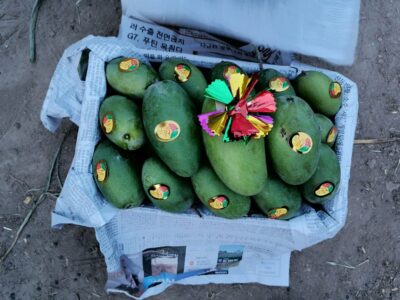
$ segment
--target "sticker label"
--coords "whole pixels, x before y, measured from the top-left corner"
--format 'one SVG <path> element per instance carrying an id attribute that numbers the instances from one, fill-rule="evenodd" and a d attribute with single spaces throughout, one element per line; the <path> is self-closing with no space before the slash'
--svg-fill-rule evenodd
<path id="1" fill-rule="evenodd" d="M 335 142 L 337 135 L 337 129 L 334 125 L 330 130 L 327 136 L 326 143 L 330 144 Z"/>
<path id="2" fill-rule="evenodd" d="M 315 195 L 319 197 L 323 197 L 328 195 L 332 193 L 334 189 L 334 184 L 330 182 L 325 182 L 321 184 L 315 189 Z"/>
<path id="3" fill-rule="evenodd" d="M 332 81 L 329 87 L 329 93 L 332 98 L 336 98 L 340 97 L 342 92 L 342 88 L 339 82 L 334 81 L 333 83 Z"/>
<path id="4" fill-rule="evenodd" d="M 282 76 L 278 76 L 280 77 L 276 77 L 272 78 L 269 82 L 269 88 L 276 92 L 282 92 L 287 90 L 290 86 L 288 79 Z"/>
<path id="5" fill-rule="evenodd" d="M 214 209 L 219 210 L 221 210 L 225 208 L 229 205 L 229 200 L 226 196 L 222 195 L 217 196 L 213 197 L 208 201 L 209 206 Z"/>
<path id="6" fill-rule="evenodd" d="M 285 207 L 281 207 L 283 208 L 276 208 L 272 209 L 267 212 L 267 216 L 272 219 L 277 219 L 284 216 L 288 213 L 288 209 Z"/>
<path id="7" fill-rule="evenodd" d="M 311 137 L 307 134 L 303 132 L 297 132 L 291 137 L 290 141 L 290 145 L 292 148 L 292 150 L 301 154 L 306 154 L 310 152 L 312 148 L 313 144 Z"/>
<path id="8" fill-rule="evenodd" d="M 96 165 L 96 175 L 97 181 L 102 182 L 103 182 L 107 179 L 108 173 L 108 169 L 107 164 L 105 160 L 100 160 Z"/>
<path id="9" fill-rule="evenodd" d="M 170 193 L 169 187 L 167 185 L 159 184 L 155 184 L 149 188 L 148 192 L 154 199 L 159 200 L 165 200 L 169 197 Z"/>
<path id="10" fill-rule="evenodd" d="M 238 67 L 234 65 L 230 65 L 232 66 L 228 66 L 224 69 L 224 73 L 223 74 L 225 79 L 229 81 L 231 76 L 231 75 L 236 74 L 241 74 L 241 69 Z"/>
<path id="11" fill-rule="evenodd" d="M 112 112 L 107 112 L 103 117 L 102 121 L 102 125 L 103 131 L 107 134 L 111 133 L 113 131 L 114 127 L 115 120 L 114 116 Z"/>
<path id="12" fill-rule="evenodd" d="M 180 82 L 184 82 L 188 81 L 190 76 L 191 76 L 191 70 L 189 66 L 185 64 L 179 64 L 175 66 L 174 70 L 176 79 Z"/>
<path id="13" fill-rule="evenodd" d="M 134 71 L 138 69 L 140 65 L 140 61 L 138 59 L 134 58 L 125 58 L 127 59 L 123 59 L 119 64 L 119 70 L 123 72 L 130 72 Z"/>
<path id="14" fill-rule="evenodd" d="M 162 142 L 170 142 L 176 139 L 180 134 L 180 128 L 179 124 L 174 121 L 168 120 L 163 122 L 162 122 L 157 125 L 154 130 L 154 133 L 157 139 Z"/>

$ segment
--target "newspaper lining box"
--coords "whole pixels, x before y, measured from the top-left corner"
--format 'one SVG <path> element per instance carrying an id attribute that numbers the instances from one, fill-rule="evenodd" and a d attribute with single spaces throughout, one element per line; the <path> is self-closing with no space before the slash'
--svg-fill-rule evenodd
<path id="1" fill-rule="evenodd" d="M 316 211 L 305 203 L 300 215 L 288 221 L 278 221 L 255 216 L 232 220 L 219 218 L 202 211 L 202 219 L 193 211 L 178 215 L 168 213 L 149 207 L 142 207 L 125 210 L 118 210 L 107 203 L 97 189 L 91 171 L 91 161 L 94 148 L 100 138 L 97 111 L 106 93 L 105 63 L 118 56 L 134 56 L 146 62 L 148 58 L 154 57 L 164 59 L 170 56 L 184 57 L 196 65 L 207 68 L 222 60 L 218 58 L 139 49 L 126 42 L 116 39 L 89 36 L 68 48 L 61 59 L 53 76 L 41 113 L 41 120 L 46 128 L 54 132 L 63 118 L 69 118 L 79 126 L 75 155 L 65 183 L 52 216 L 52 225 L 56 227 L 68 223 L 76 224 L 95 228 L 97 238 L 106 261 L 109 278 L 106 286 L 108 291 L 121 292 L 135 298 L 144 298 L 160 292 L 174 282 L 187 284 L 257 282 L 270 285 L 288 285 L 288 276 L 290 251 L 303 249 L 335 235 L 344 225 L 347 212 L 347 197 L 352 151 L 358 108 L 358 96 L 356 84 L 340 74 L 325 70 L 320 70 L 343 85 L 343 105 L 336 117 L 338 136 L 335 149 L 341 165 L 341 183 L 336 198 L 324 205 L 324 210 Z M 275 68 L 291 79 L 303 70 L 316 68 L 294 62 L 289 66 L 263 66 Z M 80 80 L 77 68 L 84 49 L 90 49 L 88 69 L 85 81 Z M 260 70 L 257 63 L 231 60 L 250 73 Z M 149 251 L 156 253 L 149 256 Z"/>

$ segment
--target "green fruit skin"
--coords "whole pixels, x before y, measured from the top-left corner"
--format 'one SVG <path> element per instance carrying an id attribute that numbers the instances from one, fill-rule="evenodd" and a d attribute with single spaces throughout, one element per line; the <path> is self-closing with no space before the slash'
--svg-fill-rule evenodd
<path id="1" fill-rule="evenodd" d="M 334 140 L 328 143 L 328 136 L 332 128 L 335 127 L 335 126 L 331 120 L 327 117 L 321 114 L 316 113 L 315 116 L 320 128 L 321 132 L 321 142 L 326 144 L 330 146 L 331 147 L 334 145 L 336 137 L 335 138 Z"/>
<path id="2" fill-rule="evenodd" d="M 235 141 L 226 143 L 222 141 L 222 136 L 216 136 L 212 137 L 203 131 L 203 139 L 207 155 L 212 166 L 217 175 L 228 188 L 241 195 L 248 196 L 258 194 L 263 188 L 267 175 L 267 170 L 264 139 L 252 139 L 246 144 L 242 141 Z M 210 100 L 204 100 L 202 113 L 210 112 L 215 110 L 215 102 Z"/>
<path id="3" fill-rule="evenodd" d="M 283 74 L 273 69 L 265 69 L 260 72 L 259 79 L 258 84 L 257 82 L 256 88 L 257 92 L 259 92 L 263 90 L 268 90 L 269 88 L 269 84 L 270 80 L 276 77 L 284 77 L 286 78 Z M 290 85 L 290 81 L 288 81 L 289 83 L 289 87 L 288 89 L 284 91 L 278 92 L 271 90 L 275 97 L 287 95 L 296 95 L 295 91 L 291 84 Z"/>
<path id="4" fill-rule="evenodd" d="M 301 187 L 301 191 L 304 198 L 311 203 L 315 203 L 322 204 L 329 200 L 334 198 L 339 187 L 340 179 L 340 166 L 339 162 L 335 153 L 328 145 L 322 144 L 320 149 L 321 153 L 318 165 L 316 171 L 310 179 Z M 315 196 L 315 190 L 318 186 L 327 181 L 328 181 L 334 184 L 333 192 L 326 196 L 321 197 Z"/>
<path id="5" fill-rule="evenodd" d="M 191 98 L 195 100 L 197 104 L 201 107 L 204 99 L 204 92 L 207 86 L 207 81 L 202 73 L 197 67 L 187 60 L 183 59 L 171 58 L 166 60 L 160 65 L 159 72 L 160 76 L 162 80 L 172 80 L 178 83 L 182 87 L 184 88 Z M 190 76 L 188 80 L 184 82 L 180 82 L 175 75 L 175 67 L 180 64 L 185 64 L 190 68 L 191 72 Z"/>
<path id="6" fill-rule="evenodd" d="M 293 217 L 300 209 L 302 200 L 300 192 L 296 186 L 292 186 L 285 183 L 278 178 L 273 177 L 266 180 L 263 190 L 258 194 L 252 197 L 256 203 L 263 212 L 264 214 L 268 216 L 268 212 L 273 209 L 285 207 L 288 211 L 287 214 L 280 217 L 277 219 L 287 220 Z"/>
<path id="7" fill-rule="evenodd" d="M 335 115 L 341 107 L 341 96 L 334 98 L 330 96 L 329 89 L 330 84 L 333 82 L 329 77 L 321 72 L 317 71 L 304 71 L 292 82 L 298 96 L 305 100 L 312 108 L 315 112 L 323 114 L 330 117 Z"/>
<path id="8" fill-rule="evenodd" d="M 249 197 L 237 194 L 224 185 L 222 181 L 218 177 L 210 166 L 207 164 L 202 166 L 196 174 L 192 176 L 192 183 L 197 196 L 205 206 L 208 209 L 216 215 L 225 218 L 231 219 L 243 217 L 249 212 L 251 201 Z M 229 199 L 229 203 L 227 207 L 223 209 L 215 209 L 210 206 L 208 202 L 213 197 L 219 196 L 221 195 L 225 196 Z"/>
<path id="9" fill-rule="evenodd" d="M 145 161 L 142 170 L 142 184 L 147 196 L 155 206 L 162 210 L 173 213 L 180 213 L 185 211 L 192 206 L 195 195 L 188 179 L 179 177 L 175 174 L 161 161 L 156 158 L 150 158 Z M 154 198 L 150 195 L 149 190 L 154 184 L 159 184 L 168 185 L 170 193 L 167 199 L 161 200 Z"/>
<path id="10" fill-rule="evenodd" d="M 139 99 L 143 98 L 144 93 L 148 86 L 149 86 L 158 80 L 158 76 L 155 70 L 150 66 L 144 63 L 140 62 L 139 68 L 131 72 L 123 72 L 119 70 L 119 64 L 124 58 L 117 58 L 112 60 L 107 64 L 106 69 L 106 76 L 107 80 L 111 87 L 120 93 L 126 96 L 130 97 L 134 99 Z"/>
<path id="11" fill-rule="evenodd" d="M 121 96 L 111 96 L 104 100 L 100 107 L 99 116 L 100 125 L 104 133 L 110 141 L 125 150 L 135 150 L 140 148 L 145 143 L 145 136 L 139 108 L 133 101 Z M 103 118 L 110 111 L 114 117 L 114 126 L 112 131 L 107 134 L 102 125 Z"/>
<path id="12" fill-rule="evenodd" d="M 149 140 L 157 154 L 166 165 L 173 171 L 180 176 L 185 177 L 189 177 L 196 173 L 200 165 L 202 151 L 200 128 L 197 119 L 195 106 L 185 91 L 180 85 L 173 81 L 161 81 L 154 84 L 148 88 L 145 94 L 143 104 L 143 120 L 146 133 Z M 176 121 L 180 127 L 180 134 L 175 140 L 167 142 L 159 141 L 156 137 L 154 130 L 159 123 L 168 120 Z"/>
<path id="13" fill-rule="evenodd" d="M 119 152 L 116 147 L 107 140 L 103 140 L 98 144 L 94 152 L 92 166 L 94 178 L 99 189 L 108 202 L 118 208 L 138 207 L 143 202 L 145 195 L 141 183 L 139 172 L 132 161 L 122 156 Z M 97 180 L 96 171 L 96 163 L 102 160 L 106 161 L 108 169 L 108 174 L 105 181 L 101 182 Z"/>
<path id="14" fill-rule="evenodd" d="M 293 185 L 299 185 L 304 183 L 312 176 L 316 169 L 319 157 L 319 150 L 321 142 L 320 129 L 314 115 L 313 111 L 305 101 L 296 96 L 281 96 L 276 99 L 277 109 L 273 115 L 274 121 L 273 127 L 267 138 L 267 147 L 272 165 L 275 171 L 284 182 Z M 298 153 L 293 150 L 290 145 L 291 137 L 298 132 L 303 132 L 307 134 L 312 138 L 313 145 L 309 153 L 303 154 Z"/>
<path id="15" fill-rule="evenodd" d="M 226 79 L 224 76 L 225 68 L 229 66 L 234 66 L 238 67 L 241 71 L 240 73 L 245 74 L 245 73 L 239 66 L 232 62 L 226 61 L 222 61 L 214 66 L 211 71 L 211 81 L 218 79 L 226 81 Z"/>

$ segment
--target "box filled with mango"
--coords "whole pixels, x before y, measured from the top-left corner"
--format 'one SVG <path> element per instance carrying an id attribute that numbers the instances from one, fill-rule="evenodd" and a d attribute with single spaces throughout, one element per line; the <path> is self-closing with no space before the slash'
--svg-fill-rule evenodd
<path id="1" fill-rule="evenodd" d="M 94 228 L 109 272 L 108 291 L 115 291 L 121 281 L 133 288 L 133 281 L 127 281 L 126 258 L 140 276 L 142 270 L 142 254 L 148 249 L 171 247 L 186 248 L 185 273 L 176 275 L 188 284 L 254 282 L 271 285 L 288 285 L 290 251 L 303 249 L 334 236 L 342 228 L 346 220 L 353 143 L 358 113 L 358 92 L 356 84 L 339 73 L 295 62 L 288 66 L 272 65 L 200 55 L 174 53 L 137 48 L 119 39 L 89 36 L 66 49 L 55 71 L 41 111 L 41 119 L 44 126 L 53 132 L 60 126 L 62 118 L 68 118 L 78 126 L 74 157 L 52 215 L 52 227 L 58 227 L 64 224 L 76 224 Z M 203 275 L 218 269 L 217 256 L 224 245 L 236 245 L 244 250 L 241 263 L 222 275 Z M 172 282 L 168 276 L 167 281 L 150 290 L 149 295 L 166 288 Z"/>
<path id="2" fill-rule="evenodd" d="M 273 67 L 246 73 L 239 65 L 229 61 L 221 61 L 208 68 L 200 67 L 185 58 L 167 58 L 160 64 L 151 64 L 136 57 L 117 57 L 106 64 L 107 93 L 99 108 L 98 123 L 103 135 L 93 154 L 92 169 L 97 186 L 106 200 L 115 207 L 121 209 L 151 204 L 159 209 L 174 213 L 182 213 L 189 209 L 203 207 L 216 216 L 232 219 L 260 213 L 271 219 L 287 220 L 298 215 L 303 202 L 317 208 L 335 197 L 340 185 L 341 174 L 339 161 L 333 149 L 337 135 L 335 116 L 342 104 L 342 85 L 322 72 L 311 70 L 302 71 L 290 79 Z"/>

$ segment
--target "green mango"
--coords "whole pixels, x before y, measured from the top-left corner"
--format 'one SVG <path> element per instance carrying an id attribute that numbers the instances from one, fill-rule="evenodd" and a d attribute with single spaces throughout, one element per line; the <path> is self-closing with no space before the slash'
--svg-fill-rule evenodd
<path id="1" fill-rule="evenodd" d="M 321 132 L 321 142 L 326 144 L 330 146 L 331 147 L 333 146 L 336 140 L 337 134 L 337 128 L 329 118 L 321 114 L 316 113 L 315 116 L 320 128 Z"/>
<path id="2" fill-rule="evenodd" d="M 166 165 L 156 158 L 148 158 L 145 162 L 142 169 L 142 184 L 147 196 L 155 206 L 162 210 L 174 213 L 184 212 L 192 206 L 195 196 L 191 185 L 190 180 L 178 176 L 172 172 Z"/>
<path id="3" fill-rule="evenodd" d="M 99 189 L 108 202 L 118 208 L 127 208 L 139 206 L 144 199 L 145 195 L 141 184 L 140 175 L 137 167 L 132 160 L 128 159 L 120 154 L 116 147 L 106 139 L 98 144 L 94 152 L 92 164 L 92 168 L 95 181 Z"/>
<path id="4" fill-rule="evenodd" d="M 316 171 L 313 175 L 307 182 L 302 185 L 301 190 L 303 196 L 308 202 L 322 204 L 329 200 L 334 198 L 336 194 L 339 187 L 340 181 L 340 165 L 336 155 L 334 151 L 326 144 L 322 144 L 320 151 L 321 152 L 319 162 Z"/>
<path id="5" fill-rule="evenodd" d="M 207 164 L 202 166 L 196 174 L 192 176 L 192 183 L 197 196 L 205 206 L 208 209 L 216 215 L 225 218 L 231 219 L 243 217 L 249 212 L 251 201 L 249 197 L 240 195 L 234 192 L 224 185 L 222 181 L 218 177 L 210 166 Z"/>
<path id="6" fill-rule="evenodd" d="M 184 177 L 189 177 L 196 173 L 200 165 L 202 145 L 201 143 L 200 128 L 197 119 L 195 106 L 183 88 L 176 82 L 167 80 L 158 82 L 149 87 L 144 95 L 143 108 L 143 120 L 146 134 L 156 153 L 167 166 L 178 175 Z"/>
<path id="7" fill-rule="evenodd" d="M 251 139 L 247 144 L 243 141 L 223 142 L 222 136 L 216 136 L 212 137 L 203 130 L 203 139 L 207 155 L 212 166 L 217 175 L 228 188 L 241 195 L 248 196 L 254 195 L 258 193 L 262 190 L 265 181 L 267 177 L 267 170 L 264 139 Z M 209 100 L 205 100 L 203 106 L 202 113 L 205 113 L 216 110 L 215 101 Z"/>
<path id="8" fill-rule="evenodd" d="M 231 62 L 227 61 L 222 61 L 214 66 L 211 71 L 211 81 L 213 81 L 217 79 L 223 80 L 227 82 L 228 77 L 230 73 L 238 73 L 245 74 L 245 72 L 237 65 Z"/>
<path id="9" fill-rule="evenodd" d="M 103 132 L 109 140 L 124 150 L 135 150 L 141 147 L 145 141 L 145 136 L 143 127 L 139 108 L 133 101 L 128 99 L 123 96 L 112 96 L 105 99 L 102 103 L 99 110 L 99 119 L 101 128 Z"/>
<path id="10" fill-rule="evenodd" d="M 197 104 L 201 107 L 204 99 L 204 91 L 207 86 L 207 82 L 204 76 L 200 70 L 194 65 L 186 59 L 170 58 L 163 62 L 160 66 L 159 71 L 160 76 L 162 80 L 173 80 L 182 86 L 191 98 L 195 100 Z"/>
<path id="11" fill-rule="evenodd" d="M 259 92 L 263 90 L 269 90 L 273 93 L 275 97 L 286 95 L 296 95 L 295 91 L 290 82 L 283 74 L 273 69 L 265 69 L 260 72 L 259 76 L 259 80 L 256 86 L 256 90 Z"/>
<path id="12" fill-rule="evenodd" d="M 312 176 L 316 169 L 319 157 L 319 150 L 321 142 L 321 135 L 319 127 L 312 110 L 306 102 L 296 96 L 281 96 L 276 99 L 277 109 L 273 115 L 274 121 L 273 127 L 267 138 L 267 147 L 272 165 L 275 171 L 284 182 L 293 185 L 299 185 L 304 183 Z"/>
<path id="13" fill-rule="evenodd" d="M 231 73 L 235 73 L 246 74 L 240 67 L 235 64 L 231 62 L 229 62 L 223 61 L 215 65 L 211 72 L 211 81 L 218 79 L 225 81 L 227 83 L 228 87 L 230 86 L 228 80 L 230 72 Z M 251 98 L 255 97 L 257 93 L 255 89 L 253 89 L 250 94 Z"/>
<path id="14" fill-rule="evenodd" d="M 315 112 L 323 114 L 330 117 L 334 116 L 337 113 L 341 106 L 342 100 L 341 101 L 342 88 L 339 82 L 334 81 L 322 72 L 316 71 L 304 71 L 293 81 L 293 85 L 296 91 L 296 94 L 307 102 Z"/>
<path id="15" fill-rule="evenodd" d="M 277 177 L 270 177 L 265 182 L 263 190 L 258 194 L 252 197 L 256 203 L 265 215 L 270 218 L 275 219 L 287 220 L 293 217 L 299 210 L 301 206 L 302 199 L 300 191 L 299 192 L 298 187 L 289 185 L 285 183 Z"/>
<path id="16" fill-rule="evenodd" d="M 118 92 L 124 95 L 135 99 L 139 99 L 143 98 L 144 93 L 148 86 L 149 86 L 158 80 L 158 76 L 154 69 L 151 66 L 144 63 L 135 58 L 129 58 L 121 57 L 111 60 L 106 67 L 106 77 L 110 86 Z"/>

